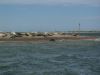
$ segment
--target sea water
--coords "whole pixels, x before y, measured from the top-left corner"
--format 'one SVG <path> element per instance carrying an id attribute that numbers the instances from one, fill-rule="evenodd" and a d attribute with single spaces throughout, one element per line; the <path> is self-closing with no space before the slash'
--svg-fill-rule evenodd
<path id="1" fill-rule="evenodd" d="M 0 45 L 0 75 L 100 75 L 100 41 L 88 40 L 67 40 L 69 41 L 64 41 L 46 42 L 1 42 Z"/>

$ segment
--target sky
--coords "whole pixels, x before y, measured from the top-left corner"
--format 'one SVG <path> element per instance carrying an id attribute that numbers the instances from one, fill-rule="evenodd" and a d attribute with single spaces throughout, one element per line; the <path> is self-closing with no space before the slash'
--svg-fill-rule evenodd
<path id="1" fill-rule="evenodd" d="M 78 25 L 80 22 L 81 28 L 81 30 L 100 30 L 100 0 L 0 0 L 0 31 L 4 31 L 9 32 L 9 31 L 22 32 L 35 32 L 40 31 L 38 32 L 55 31 L 74 31 L 78 30 Z"/>

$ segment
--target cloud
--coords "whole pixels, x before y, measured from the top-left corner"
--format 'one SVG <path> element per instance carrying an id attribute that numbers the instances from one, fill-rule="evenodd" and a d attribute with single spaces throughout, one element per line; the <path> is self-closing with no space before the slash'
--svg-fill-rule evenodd
<path id="1" fill-rule="evenodd" d="M 0 0 L 0 4 L 46 4 L 53 5 L 51 4 L 55 5 L 59 4 L 64 5 L 74 4 L 75 5 L 96 5 L 96 6 L 100 5 L 100 0 Z"/>

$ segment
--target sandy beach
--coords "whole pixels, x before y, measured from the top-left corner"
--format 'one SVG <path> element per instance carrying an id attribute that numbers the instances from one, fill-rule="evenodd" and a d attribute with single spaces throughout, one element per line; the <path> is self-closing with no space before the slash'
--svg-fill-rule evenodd
<path id="1" fill-rule="evenodd" d="M 29 37 L 23 37 L 9 38 L 0 38 L 0 41 L 50 41 L 51 39 L 51 42 L 53 38 L 54 42 L 56 40 L 65 40 L 63 39 L 68 40 L 70 39 L 71 40 L 79 39 L 79 37 L 71 36 L 68 35 L 64 36 L 58 36 L 54 35 L 56 36 L 49 36 L 43 37 L 43 36 Z"/>
<path id="2" fill-rule="evenodd" d="M 38 32 L 40 33 L 31 33 L 25 32 L 23 33 L 19 32 L 21 33 L 16 32 L 12 33 L 11 32 L 7 33 L 8 32 L 4 33 L 1 33 L 0 37 L 0 41 L 50 41 L 63 40 L 78 40 L 91 39 L 96 39 L 96 37 L 86 36 L 81 36 L 77 34 L 73 34 L 59 33 L 45 33 L 47 34 L 43 33 Z"/>
<path id="3" fill-rule="evenodd" d="M 13 41 L 33 41 L 31 42 L 38 41 L 50 41 L 63 40 L 78 40 L 91 39 L 95 39 L 95 37 L 86 37 L 78 36 L 80 37 L 70 36 L 51 36 L 53 37 L 50 36 L 48 37 L 17 37 L 13 39 L 9 38 L 0 38 L 0 41 L 6 41 L 4 42 L 8 41 L 6 42 Z"/>

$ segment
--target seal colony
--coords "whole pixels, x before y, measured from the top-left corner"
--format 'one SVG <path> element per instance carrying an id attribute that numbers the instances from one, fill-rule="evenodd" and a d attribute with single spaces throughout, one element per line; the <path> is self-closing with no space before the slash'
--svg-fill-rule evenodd
<path id="1" fill-rule="evenodd" d="M 91 39 L 96 39 L 96 37 L 89 37 L 83 36 L 79 36 L 79 34 L 77 33 L 71 34 L 73 33 L 70 34 L 62 32 L 0 32 L 0 41 L 50 41 L 63 40 L 78 40 Z"/>

